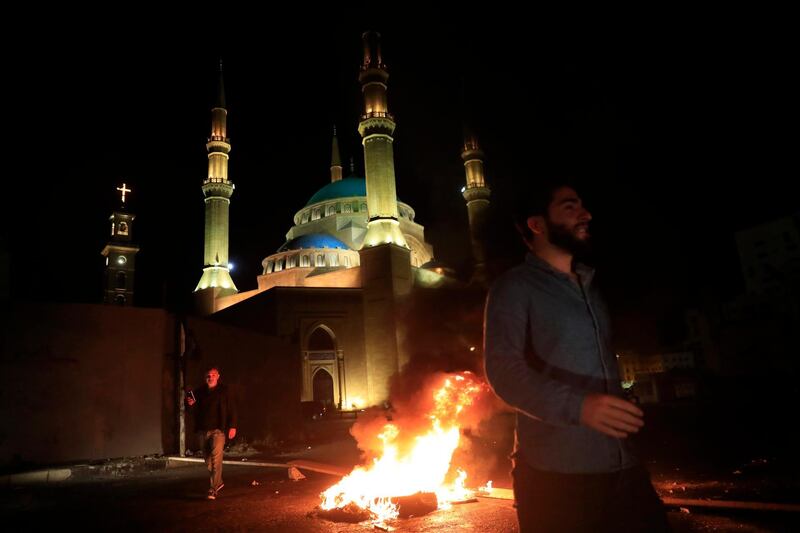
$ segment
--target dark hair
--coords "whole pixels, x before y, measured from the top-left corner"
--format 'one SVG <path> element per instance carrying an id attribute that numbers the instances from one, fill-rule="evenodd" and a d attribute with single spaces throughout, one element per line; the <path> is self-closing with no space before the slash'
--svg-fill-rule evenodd
<path id="1" fill-rule="evenodd" d="M 545 216 L 556 192 L 563 187 L 575 188 L 573 179 L 561 176 L 554 176 L 543 179 L 537 180 L 521 190 L 517 191 L 513 212 L 514 224 L 526 243 L 532 239 L 533 235 L 527 225 L 527 219 L 533 216 Z"/>

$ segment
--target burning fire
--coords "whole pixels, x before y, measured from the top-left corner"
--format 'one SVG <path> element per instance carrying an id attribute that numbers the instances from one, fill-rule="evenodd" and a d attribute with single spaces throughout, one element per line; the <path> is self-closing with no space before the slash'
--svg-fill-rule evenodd
<path id="1" fill-rule="evenodd" d="M 459 445 L 460 429 L 466 410 L 473 405 L 481 393 L 487 390 L 487 386 L 469 372 L 444 375 L 432 390 L 432 407 L 426 414 L 422 429 L 415 435 L 403 434 L 399 426 L 391 422 L 384 424 L 378 436 L 382 444 L 380 456 L 374 459 L 372 464 L 357 467 L 337 484 L 322 493 L 321 510 L 341 509 L 353 505 L 369 512 L 377 523 L 398 517 L 398 507 L 390 498 L 414 495 L 418 493 L 436 493 L 439 509 L 448 508 L 451 502 L 462 501 L 473 497 L 473 491 L 465 488 L 466 472 L 460 468 L 456 469 L 455 479 L 448 480 L 453 454 Z"/>

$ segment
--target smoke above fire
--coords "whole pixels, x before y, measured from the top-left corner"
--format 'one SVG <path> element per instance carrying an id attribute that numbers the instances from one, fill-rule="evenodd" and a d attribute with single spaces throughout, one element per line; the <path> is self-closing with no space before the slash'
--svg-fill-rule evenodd
<path id="1" fill-rule="evenodd" d="M 482 379 L 470 373 L 449 374 L 442 372 L 429 374 L 414 384 L 414 394 L 401 394 L 396 401 L 392 400 L 390 409 L 377 407 L 369 410 L 351 427 L 351 433 L 356 440 L 365 460 L 369 460 L 381 454 L 384 448 L 384 442 L 381 438 L 384 426 L 389 422 L 398 429 L 394 442 L 401 454 L 406 453 L 416 442 L 416 437 L 431 427 L 431 413 L 439 412 L 439 419 L 442 423 L 458 425 L 461 429 L 470 432 L 475 431 L 481 421 L 487 419 L 498 408 L 491 392 Z M 459 401 L 456 393 L 452 397 L 440 398 L 440 402 L 446 404 L 445 409 L 437 408 L 435 395 L 449 377 L 464 375 L 476 382 L 481 388 L 461 410 L 457 408 L 455 402 Z"/>
<path id="2" fill-rule="evenodd" d="M 399 430 L 395 442 L 402 453 L 414 444 L 415 435 L 430 428 L 430 414 L 435 406 L 434 391 L 441 387 L 448 375 L 469 371 L 474 379 L 483 383 L 482 330 L 484 293 L 480 291 L 417 291 L 400 305 L 398 312 L 402 353 L 408 360 L 399 373 L 393 377 L 390 388 L 390 398 L 387 406 L 372 408 L 362 415 L 350 430 L 366 460 L 371 460 L 383 451 L 383 442 L 380 437 L 384 425 L 389 421 Z M 480 435 L 480 424 L 503 407 L 487 386 L 458 415 L 457 425 L 467 437 Z M 462 439 L 460 448 L 470 448 L 470 438 Z"/>

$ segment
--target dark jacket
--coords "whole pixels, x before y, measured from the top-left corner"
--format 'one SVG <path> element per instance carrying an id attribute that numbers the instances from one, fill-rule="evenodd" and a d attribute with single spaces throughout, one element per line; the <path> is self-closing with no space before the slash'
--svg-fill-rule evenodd
<path id="1" fill-rule="evenodd" d="M 219 382 L 213 389 L 209 389 L 207 385 L 200 387 L 194 391 L 197 403 L 193 406 L 195 411 L 195 430 L 200 431 L 206 431 L 218 429 L 224 432 L 231 428 L 236 428 L 238 416 L 236 404 L 228 386 Z"/>
<path id="2" fill-rule="evenodd" d="M 616 357 L 610 346 L 610 322 L 608 312 L 593 281 L 595 271 L 585 266 L 576 267 L 579 284 L 530 252 L 524 263 L 506 273 L 493 284 L 488 295 L 485 313 L 485 370 L 490 383 L 497 395 L 517 410 L 516 455 L 536 469 L 566 473 L 589 473 L 612 472 L 638 464 L 627 441 L 610 437 L 579 424 L 583 399 L 589 393 L 605 393 L 623 397 Z"/>

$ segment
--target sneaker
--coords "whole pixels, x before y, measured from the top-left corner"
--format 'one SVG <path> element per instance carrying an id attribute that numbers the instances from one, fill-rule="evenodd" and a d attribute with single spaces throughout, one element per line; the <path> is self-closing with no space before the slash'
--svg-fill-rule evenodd
<path id="1" fill-rule="evenodd" d="M 207 499 L 212 500 L 216 499 L 216 497 L 217 495 L 215 490 L 211 489 L 210 488 L 207 495 Z"/>

